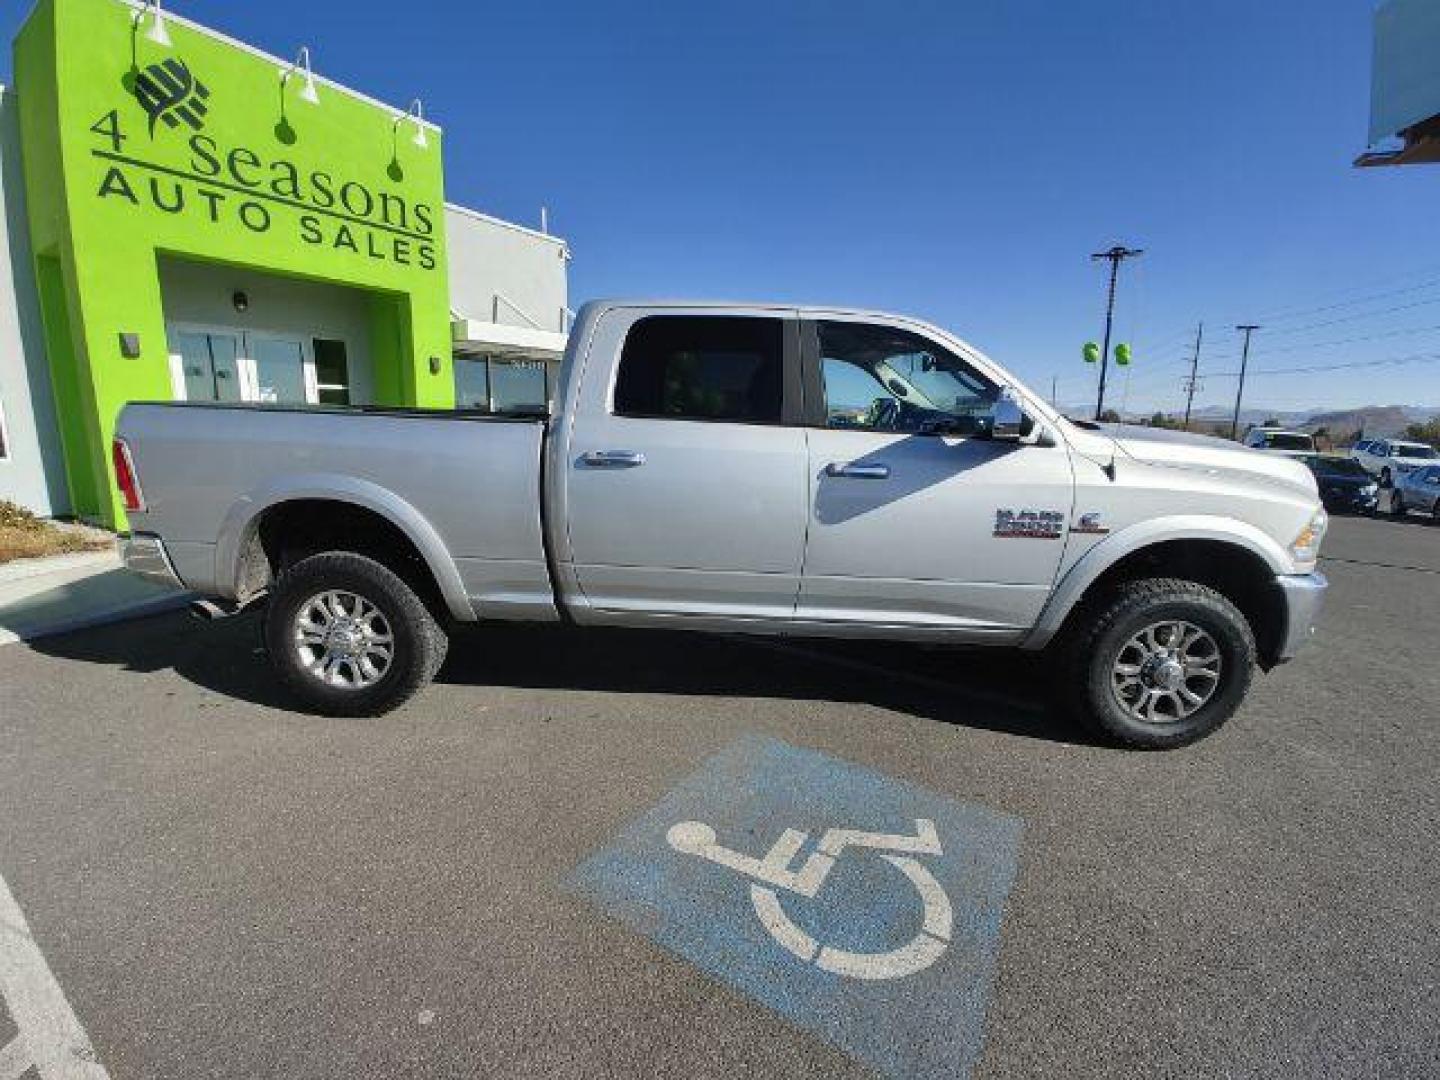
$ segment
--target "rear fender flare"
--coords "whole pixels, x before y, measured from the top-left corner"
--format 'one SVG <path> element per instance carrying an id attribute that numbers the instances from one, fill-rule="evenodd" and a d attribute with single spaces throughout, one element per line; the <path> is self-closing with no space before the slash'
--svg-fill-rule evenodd
<path id="1" fill-rule="evenodd" d="M 1051 642 L 1071 612 L 1096 580 L 1119 561 L 1144 548 L 1169 541 L 1186 540 L 1209 540 L 1229 544 L 1258 556 L 1276 576 L 1294 572 L 1291 560 L 1282 546 L 1255 526 L 1238 520 L 1206 515 L 1179 515 L 1147 520 L 1125 528 L 1109 536 L 1090 550 L 1061 578 L 1033 628 L 1021 644 L 1026 651 L 1042 649 Z"/>
<path id="2" fill-rule="evenodd" d="M 222 595 L 234 597 L 238 588 L 239 556 L 254 534 L 265 511 L 283 503 L 302 500 L 321 500 L 348 503 L 373 512 L 392 523 L 414 544 L 435 579 L 450 615 L 461 621 L 475 621 L 476 615 L 466 594 L 460 574 L 439 533 L 416 508 L 392 492 L 370 481 L 350 476 L 314 473 L 291 476 L 247 493 L 234 503 L 223 520 L 216 548 L 216 581 Z"/>

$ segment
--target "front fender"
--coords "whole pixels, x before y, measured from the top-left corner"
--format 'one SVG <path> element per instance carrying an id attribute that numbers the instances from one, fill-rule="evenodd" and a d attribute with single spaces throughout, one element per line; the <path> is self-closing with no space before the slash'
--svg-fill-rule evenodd
<path id="1" fill-rule="evenodd" d="M 234 597 L 238 590 L 239 557 L 254 533 L 264 512 L 281 503 L 302 500 L 323 500 L 349 503 L 376 513 L 401 530 L 416 547 L 436 580 L 450 614 L 459 621 L 475 621 L 475 612 L 466 595 L 461 576 L 442 539 L 427 519 L 412 505 L 388 489 L 367 480 L 339 474 L 310 473 L 283 477 L 245 494 L 232 505 L 222 523 L 215 550 L 215 580 L 221 595 Z"/>
<path id="2" fill-rule="evenodd" d="M 1253 525 L 1234 519 L 1205 515 L 1175 515 L 1143 521 L 1112 534 L 1093 547 L 1064 574 L 1021 647 L 1028 650 L 1041 649 L 1048 645 L 1090 586 L 1119 561 L 1143 549 L 1163 542 L 1181 540 L 1210 540 L 1230 544 L 1257 556 L 1277 575 L 1291 573 L 1294 569 L 1288 553 L 1278 542 Z"/>

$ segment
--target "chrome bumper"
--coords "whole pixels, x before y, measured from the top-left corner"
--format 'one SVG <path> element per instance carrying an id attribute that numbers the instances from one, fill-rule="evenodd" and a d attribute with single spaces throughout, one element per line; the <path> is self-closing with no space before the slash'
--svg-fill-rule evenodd
<path id="1" fill-rule="evenodd" d="M 1286 627 L 1274 659 L 1277 663 L 1291 659 L 1314 633 L 1314 626 L 1324 603 L 1328 582 L 1324 575 L 1317 571 L 1309 574 L 1278 575 L 1275 579 L 1285 603 Z"/>
<path id="2" fill-rule="evenodd" d="M 184 584 L 176 573 L 160 537 L 147 534 L 134 534 L 122 540 L 121 553 L 125 568 L 138 575 L 177 588 L 185 588 Z"/>

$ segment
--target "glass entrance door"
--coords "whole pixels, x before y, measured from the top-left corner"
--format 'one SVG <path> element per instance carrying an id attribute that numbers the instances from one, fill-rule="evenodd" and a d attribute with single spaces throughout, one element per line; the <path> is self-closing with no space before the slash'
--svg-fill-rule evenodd
<path id="1" fill-rule="evenodd" d="M 171 336 L 177 349 L 185 399 L 203 401 L 240 401 L 246 398 L 241 376 L 241 335 L 232 333 L 184 331 Z"/>
<path id="2" fill-rule="evenodd" d="M 314 395 L 308 393 L 307 360 L 304 342 L 299 339 L 247 335 L 249 342 L 248 354 L 254 366 L 256 392 L 254 400 L 263 403 L 302 404 L 315 401 Z"/>
<path id="3" fill-rule="evenodd" d="M 302 336 L 213 328 L 200 325 L 171 324 L 169 332 L 173 394 L 177 400 L 290 404 L 349 404 L 351 400 L 350 371 L 343 339 L 312 339 Z"/>

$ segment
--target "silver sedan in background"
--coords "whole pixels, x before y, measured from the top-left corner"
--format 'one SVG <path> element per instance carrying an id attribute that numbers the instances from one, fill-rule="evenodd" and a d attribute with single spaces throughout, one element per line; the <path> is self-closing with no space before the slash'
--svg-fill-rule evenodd
<path id="1" fill-rule="evenodd" d="M 1391 496 L 1391 510 L 1398 517 L 1413 512 L 1426 513 L 1440 523 L 1440 466 L 1433 465 L 1401 473 L 1395 476 Z"/>

